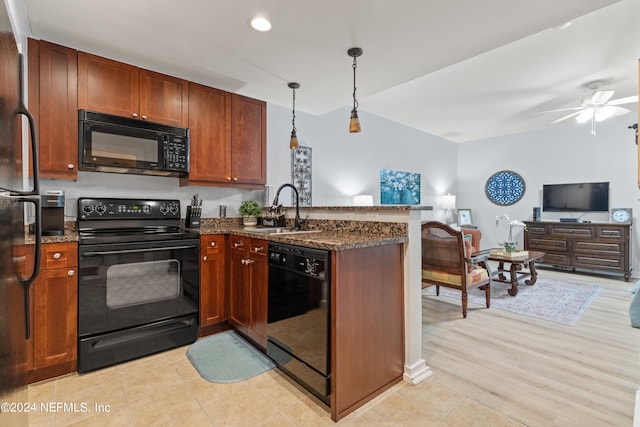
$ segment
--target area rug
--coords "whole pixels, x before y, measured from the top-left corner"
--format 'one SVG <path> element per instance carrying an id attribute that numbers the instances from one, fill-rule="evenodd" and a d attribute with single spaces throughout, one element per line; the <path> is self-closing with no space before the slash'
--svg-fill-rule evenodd
<path id="1" fill-rule="evenodd" d="M 518 287 L 518 294 L 514 297 L 508 295 L 507 291 L 512 285 L 498 282 L 491 282 L 491 309 L 500 309 L 559 323 L 574 326 L 584 312 L 599 294 L 602 286 L 579 283 L 560 279 L 545 278 L 539 276 L 536 283 L 532 286 L 522 285 Z M 469 303 L 485 306 L 485 300 L 484 291 L 475 286 L 469 290 Z M 440 287 L 440 296 L 454 298 L 461 304 L 461 292 L 452 289 Z M 423 295 L 435 295 L 435 286 L 423 289 Z"/>
<path id="2" fill-rule="evenodd" d="M 260 374 L 274 368 L 273 362 L 247 342 L 235 332 L 229 331 L 202 338 L 190 346 L 187 352 L 188 359 L 203 378 L 211 382 L 220 383 L 232 383 L 242 381 Z"/>

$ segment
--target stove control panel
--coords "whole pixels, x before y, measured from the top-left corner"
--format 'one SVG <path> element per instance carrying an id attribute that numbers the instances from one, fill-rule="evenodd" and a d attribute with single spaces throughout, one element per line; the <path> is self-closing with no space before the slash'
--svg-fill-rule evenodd
<path id="1" fill-rule="evenodd" d="M 130 199 L 94 198 L 79 198 L 77 216 L 79 220 L 130 219 L 180 219 L 180 204 L 179 200 L 164 200 Z"/>

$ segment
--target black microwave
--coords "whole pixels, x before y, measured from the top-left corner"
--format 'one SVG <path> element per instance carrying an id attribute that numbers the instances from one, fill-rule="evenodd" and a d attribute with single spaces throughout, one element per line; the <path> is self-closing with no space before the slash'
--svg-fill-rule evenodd
<path id="1" fill-rule="evenodd" d="M 79 110 L 79 170 L 88 171 L 181 177 L 189 173 L 189 129 L 174 127 L 146 121 L 83 110 Z"/>

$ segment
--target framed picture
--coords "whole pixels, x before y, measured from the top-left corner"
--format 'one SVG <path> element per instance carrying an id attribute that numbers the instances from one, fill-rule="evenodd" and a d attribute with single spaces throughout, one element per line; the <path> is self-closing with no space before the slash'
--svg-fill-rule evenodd
<path id="1" fill-rule="evenodd" d="M 458 222 L 460 226 L 469 225 L 473 225 L 472 218 L 472 214 L 471 209 L 458 209 Z"/>
<path id="2" fill-rule="evenodd" d="M 381 205 L 393 204 L 420 205 L 420 196 L 421 174 L 415 173 L 385 169 L 380 169 L 380 185 Z"/>

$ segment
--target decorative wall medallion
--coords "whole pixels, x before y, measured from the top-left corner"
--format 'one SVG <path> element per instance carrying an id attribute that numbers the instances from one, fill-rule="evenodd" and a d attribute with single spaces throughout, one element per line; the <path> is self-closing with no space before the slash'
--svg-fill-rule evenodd
<path id="1" fill-rule="evenodd" d="M 291 150 L 291 158 L 292 184 L 297 188 L 299 195 L 299 206 L 310 207 L 312 201 L 311 197 L 312 193 L 312 147 L 300 146 L 297 149 Z M 295 195 L 292 191 L 292 206 L 295 206 Z"/>
<path id="2" fill-rule="evenodd" d="M 485 190 L 487 198 L 495 204 L 503 206 L 508 206 L 516 203 L 522 198 L 525 192 L 525 183 L 523 179 L 518 173 L 507 170 L 503 170 L 494 174 L 486 181 Z"/>

